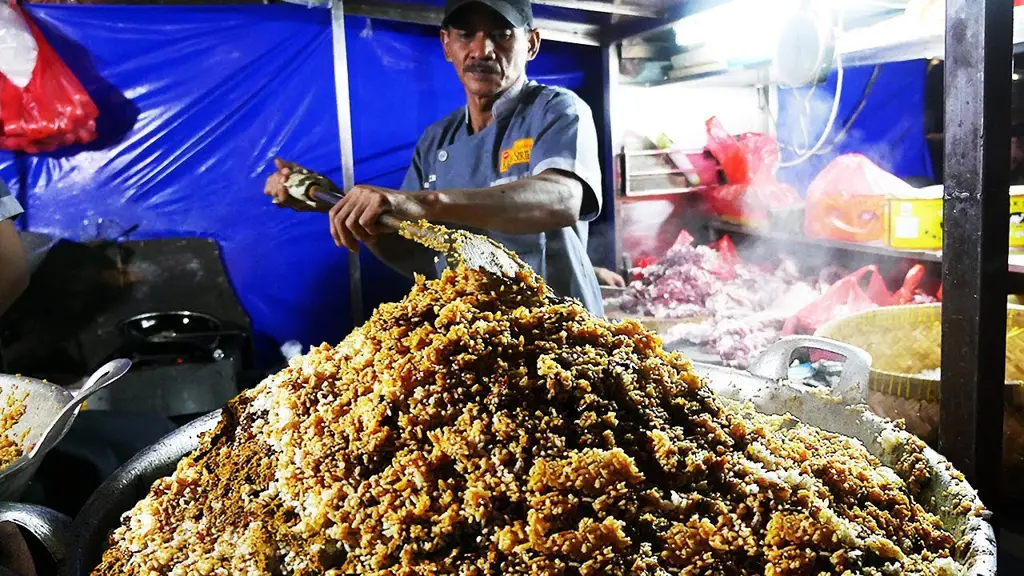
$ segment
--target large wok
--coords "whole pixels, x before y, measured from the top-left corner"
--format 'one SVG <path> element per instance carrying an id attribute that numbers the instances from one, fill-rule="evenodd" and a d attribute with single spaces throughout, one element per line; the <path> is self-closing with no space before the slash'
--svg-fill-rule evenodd
<path id="1" fill-rule="evenodd" d="M 752 403 L 759 411 L 770 414 L 790 414 L 809 424 L 858 439 L 885 464 L 893 464 L 912 436 L 888 421 L 871 414 L 863 404 L 869 374 L 870 358 L 863 350 L 820 338 L 798 337 L 785 339 L 768 350 L 752 367 L 750 373 L 709 365 L 695 364 L 696 371 L 705 377 L 715 391 L 727 398 Z M 220 417 L 220 412 L 214 412 L 176 431 L 140 453 L 108 479 L 87 502 L 63 539 L 54 539 L 53 534 L 61 530 L 36 509 L 5 510 L 0 504 L 0 517 L 17 521 L 33 531 L 43 531 L 52 545 L 65 544 L 66 554 L 60 573 L 65 576 L 86 576 L 98 563 L 107 543 L 109 533 L 118 526 L 120 516 L 146 495 L 154 481 L 173 472 L 179 460 L 198 446 L 200 435 L 214 428 Z M 961 503 L 980 504 L 975 491 L 965 482 L 951 477 L 949 463 L 931 449 L 924 452 L 934 477 L 922 500 L 931 511 L 938 514 L 946 528 L 958 539 L 959 561 L 966 567 L 965 576 L 994 576 L 996 572 L 996 547 L 993 529 L 983 518 L 949 513 Z M 805 348 L 821 349 L 843 355 L 846 359 L 842 380 L 830 391 L 791 383 L 785 380 L 791 359 L 796 351 Z"/>

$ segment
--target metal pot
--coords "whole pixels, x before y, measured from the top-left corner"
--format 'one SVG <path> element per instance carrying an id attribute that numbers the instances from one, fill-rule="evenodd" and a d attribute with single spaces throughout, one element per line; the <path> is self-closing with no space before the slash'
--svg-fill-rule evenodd
<path id="1" fill-rule="evenodd" d="M 211 316 L 195 312 L 178 311 L 174 312 L 159 312 L 143 314 L 124 320 L 118 324 L 118 328 L 127 342 L 131 344 L 137 353 L 180 354 L 188 354 L 197 350 L 213 351 L 218 345 L 223 332 L 221 321 Z"/>
<path id="2" fill-rule="evenodd" d="M 14 396 L 18 398 L 27 393 L 24 403 L 26 411 L 22 418 L 6 433 L 10 439 L 20 438 L 22 433 L 29 431 L 22 444 L 27 448 L 36 444 L 50 425 L 57 417 L 65 406 L 73 400 L 72 394 L 63 388 L 40 380 L 12 375 L 0 374 L 0 406 L 6 406 L 9 398 Z M 45 455 L 43 451 L 33 456 L 29 455 L 26 448 L 26 454 L 0 470 L 0 500 L 11 501 L 16 500 L 21 496 Z M 71 426 L 73 417 L 59 434 L 61 438 Z"/>
<path id="3" fill-rule="evenodd" d="M 811 337 L 795 337 L 782 340 L 767 351 L 751 368 L 751 373 L 708 365 L 695 364 L 694 368 L 718 394 L 731 399 L 752 403 L 759 411 L 770 414 L 790 414 L 809 424 L 858 439 L 885 464 L 892 464 L 912 437 L 888 421 L 871 414 L 863 404 L 871 359 L 864 351 L 837 342 Z M 118 526 L 120 516 L 146 495 L 154 481 L 173 472 L 179 460 L 198 446 L 200 434 L 216 427 L 221 413 L 214 412 L 172 433 L 128 462 L 100 487 L 81 510 L 65 540 L 71 543 L 60 573 L 66 576 L 86 576 L 98 564 L 107 543 L 109 532 Z M 938 514 L 944 525 L 958 540 L 961 553 L 957 559 L 966 567 L 965 576 L 994 576 L 996 572 L 996 547 L 993 528 L 982 518 L 949 513 L 961 502 L 980 504 L 975 491 L 965 482 L 952 478 L 947 460 L 928 449 L 924 454 L 934 478 L 922 500 L 931 511 Z M 806 347 L 838 353 L 846 358 L 843 376 L 834 389 L 826 390 L 793 384 L 784 380 L 794 353 Z M 27 523 L 48 525 L 36 514 L 25 512 L 20 515 Z"/>

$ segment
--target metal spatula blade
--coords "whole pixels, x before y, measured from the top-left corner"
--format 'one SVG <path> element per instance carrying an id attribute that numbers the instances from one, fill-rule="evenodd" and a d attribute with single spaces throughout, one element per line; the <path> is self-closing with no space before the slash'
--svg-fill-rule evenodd
<path id="1" fill-rule="evenodd" d="M 424 222 L 414 222 L 402 219 L 390 214 L 384 214 L 377 221 L 382 224 L 398 231 L 408 238 L 444 254 L 449 267 L 456 267 L 461 264 L 469 268 L 515 279 L 518 273 L 535 274 L 531 267 L 499 243 L 487 237 L 460 230 L 451 230 Z M 343 192 L 327 179 L 298 166 L 294 166 L 291 175 L 284 184 L 292 197 L 312 205 L 319 203 L 333 206 L 344 197 Z"/>

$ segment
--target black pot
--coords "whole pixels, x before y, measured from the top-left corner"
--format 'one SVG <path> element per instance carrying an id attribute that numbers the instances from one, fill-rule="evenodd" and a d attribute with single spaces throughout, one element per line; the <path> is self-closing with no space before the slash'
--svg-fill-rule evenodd
<path id="1" fill-rule="evenodd" d="M 148 313 L 130 318 L 119 323 L 118 328 L 127 345 L 135 355 L 189 355 L 198 351 L 211 352 L 218 348 L 222 336 L 226 335 L 219 320 L 206 314 L 186 311 Z"/>

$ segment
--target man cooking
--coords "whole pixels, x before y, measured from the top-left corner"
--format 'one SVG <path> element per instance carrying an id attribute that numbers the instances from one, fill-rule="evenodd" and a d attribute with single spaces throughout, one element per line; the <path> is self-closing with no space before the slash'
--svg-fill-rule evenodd
<path id="1" fill-rule="evenodd" d="M 404 274 L 421 273 L 434 277 L 439 273 L 434 264 L 436 253 L 405 239 L 376 223 L 379 216 L 388 212 L 405 219 L 445 223 L 484 234 L 513 250 L 541 276 L 556 293 L 578 299 L 594 314 L 603 314 L 598 282 L 586 251 L 587 223 L 598 215 L 601 207 L 601 178 L 598 160 L 596 131 L 589 106 L 569 90 L 541 85 L 526 79 L 526 64 L 537 56 L 542 38 L 533 25 L 532 9 L 529 0 L 448 0 L 439 35 L 446 60 L 452 63 L 465 91 L 467 105 L 427 128 L 417 145 L 401 191 L 366 185 L 354 186 L 342 201 L 330 209 L 330 230 L 336 244 L 355 252 L 362 241 L 383 261 Z M 277 162 L 278 171 L 268 179 L 264 190 L 278 204 L 299 208 L 299 203 L 289 196 L 283 184 L 290 173 L 287 163 Z"/>

